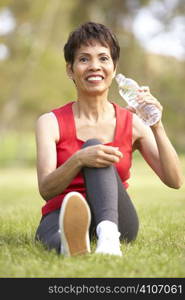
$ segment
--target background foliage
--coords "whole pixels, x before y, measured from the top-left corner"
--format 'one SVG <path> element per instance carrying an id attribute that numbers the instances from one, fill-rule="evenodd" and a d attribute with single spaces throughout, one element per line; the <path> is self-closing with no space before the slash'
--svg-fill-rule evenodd
<path id="1" fill-rule="evenodd" d="M 142 44 L 138 40 L 132 30 L 135 17 L 139 10 L 153 2 L 152 0 L 129 0 L 93 0 L 70 0 L 66 1 L 56 0 L 15 0 L 1 0 L 0 7 L 0 13 L 7 8 L 15 20 L 15 29 L 6 34 L 0 35 L 0 43 L 6 45 L 9 50 L 9 55 L 6 59 L 0 60 L 0 105 L 1 117 L 0 121 L 1 147 L 0 161 L 5 165 L 7 161 L 22 160 L 29 161 L 34 160 L 34 150 L 33 145 L 35 121 L 39 115 L 76 98 L 73 83 L 67 78 L 65 70 L 65 62 L 63 56 L 63 48 L 69 33 L 78 25 L 89 20 L 103 23 L 111 28 L 116 34 L 119 40 L 121 48 L 121 56 L 118 70 L 126 75 L 135 79 L 142 85 L 149 85 L 152 92 L 160 101 L 164 108 L 163 122 L 174 145 L 178 151 L 184 152 L 185 144 L 185 120 L 184 116 L 185 106 L 184 96 L 185 92 L 184 80 L 185 76 L 185 60 L 179 60 L 173 57 L 158 55 L 147 52 Z M 163 24 L 163 30 L 167 30 L 175 16 L 184 16 L 185 9 L 183 5 L 184 1 L 176 0 L 174 7 L 170 14 L 166 13 L 165 17 L 158 14 L 158 18 Z M 110 91 L 110 98 L 121 105 L 125 105 L 119 95 L 114 81 Z M 155 2 L 165 4 L 166 0 L 156 0 Z M 11 146 L 15 150 L 7 150 Z M 25 137 L 30 137 L 29 141 Z"/>

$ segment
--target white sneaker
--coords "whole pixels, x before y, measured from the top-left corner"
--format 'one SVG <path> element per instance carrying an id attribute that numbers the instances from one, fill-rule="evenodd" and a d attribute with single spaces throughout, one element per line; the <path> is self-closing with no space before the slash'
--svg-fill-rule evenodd
<path id="1" fill-rule="evenodd" d="M 70 192 L 64 197 L 61 208 L 59 218 L 59 230 L 61 234 L 61 254 L 68 256 L 73 256 L 87 253 L 91 252 L 90 251 L 89 228 L 91 219 L 91 215 L 89 207 L 85 199 L 80 193 L 76 192 Z"/>
<path id="2" fill-rule="evenodd" d="M 106 220 L 101 222 L 100 222 L 97 227 L 97 233 L 98 237 L 97 246 L 95 252 L 95 253 L 122 256 L 122 253 L 120 247 L 120 239 L 119 241 L 120 234 L 115 223 Z"/>
<path id="3" fill-rule="evenodd" d="M 103 237 L 98 239 L 97 246 L 95 253 L 103 254 L 107 254 L 112 255 L 122 256 L 122 253 L 120 248 L 120 244 L 117 239 L 116 240 L 113 236 L 112 238 L 108 237 Z"/>

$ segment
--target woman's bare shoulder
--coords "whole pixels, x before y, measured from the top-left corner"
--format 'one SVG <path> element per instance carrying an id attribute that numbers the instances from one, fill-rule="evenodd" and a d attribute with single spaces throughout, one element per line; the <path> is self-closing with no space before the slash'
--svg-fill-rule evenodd
<path id="1" fill-rule="evenodd" d="M 52 112 L 49 112 L 42 114 L 38 117 L 37 122 L 38 123 L 42 122 L 44 123 L 48 121 L 50 122 L 54 122 L 53 123 L 57 121 L 54 113 Z"/>
<path id="2" fill-rule="evenodd" d="M 47 112 L 49 113 L 45 113 L 39 116 L 36 122 L 36 131 L 38 134 L 41 133 L 45 132 L 47 134 L 51 135 L 54 139 L 56 141 L 60 140 L 59 139 L 59 128 L 56 116 L 55 115 L 53 112 Z"/>

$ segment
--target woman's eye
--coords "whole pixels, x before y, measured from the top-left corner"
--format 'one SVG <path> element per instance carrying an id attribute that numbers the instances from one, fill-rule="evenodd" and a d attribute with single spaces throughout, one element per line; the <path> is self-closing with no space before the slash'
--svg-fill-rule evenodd
<path id="1" fill-rule="evenodd" d="M 87 60 L 87 58 L 85 57 L 81 57 L 80 60 L 80 62 L 86 62 Z"/>
<path id="2" fill-rule="evenodd" d="M 107 61 L 109 58 L 106 56 L 102 56 L 101 59 L 103 61 Z"/>

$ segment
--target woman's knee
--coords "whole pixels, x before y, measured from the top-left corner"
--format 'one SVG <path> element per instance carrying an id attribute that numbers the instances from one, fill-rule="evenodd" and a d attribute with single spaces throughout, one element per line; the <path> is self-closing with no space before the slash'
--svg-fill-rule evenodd
<path id="1" fill-rule="evenodd" d="M 87 146 L 92 146 L 100 144 L 101 144 L 103 143 L 99 140 L 95 138 L 91 139 L 89 139 L 83 144 L 82 148 L 89 147 Z"/>

